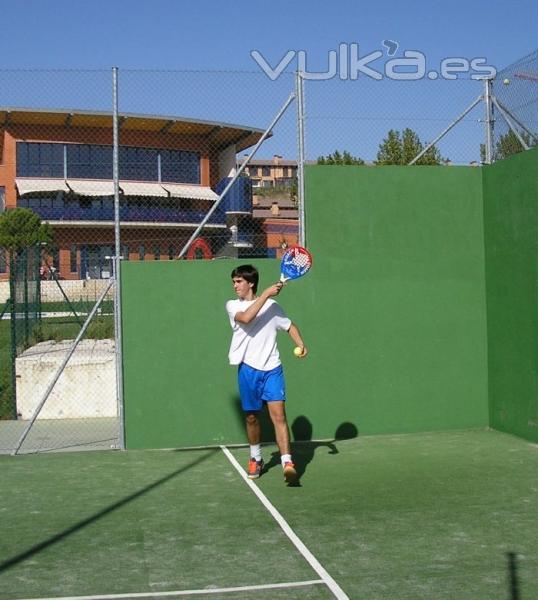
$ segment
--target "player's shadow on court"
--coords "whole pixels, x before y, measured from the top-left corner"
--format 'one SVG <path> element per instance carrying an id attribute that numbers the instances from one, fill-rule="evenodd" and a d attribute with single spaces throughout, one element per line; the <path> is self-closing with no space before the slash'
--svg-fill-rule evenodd
<path id="1" fill-rule="evenodd" d="M 297 479 L 295 483 L 290 485 L 290 487 L 301 487 L 301 480 L 306 471 L 308 466 L 313 461 L 317 448 L 328 448 L 328 454 L 338 454 L 339 452 L 334 442 L 356 438 L 359 433 L 357 428 L 353 423 L 345 422 L 338 427 L 332 440 L 320 441 L 312 441 L 313 428 L 311 423 L 307 417 L 303 416 L 299 416 L 293 422 L 291 426 L 291 447 L 293 460 L 297 471 Z M 281 461 L 279 450 L 272 453 L 271 460 L 265 465 L 264 473 L 276 466 L 280 466 Z"/>

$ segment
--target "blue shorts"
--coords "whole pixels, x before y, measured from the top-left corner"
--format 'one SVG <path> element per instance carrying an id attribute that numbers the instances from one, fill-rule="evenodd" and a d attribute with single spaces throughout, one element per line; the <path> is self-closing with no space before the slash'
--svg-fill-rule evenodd
<path id="1" fill-rule="evenodd" d="M 263 402 L 280 401 L 285 401 L 285 385 L 283 369 L 281 365 L 269 371 L 263 371 L 255 369 L 244 363 L 240 363 L 238 371 L 238 379 L 239 389 L 242 407 L 245 412 L 253 412 L 262 410 Z"/>

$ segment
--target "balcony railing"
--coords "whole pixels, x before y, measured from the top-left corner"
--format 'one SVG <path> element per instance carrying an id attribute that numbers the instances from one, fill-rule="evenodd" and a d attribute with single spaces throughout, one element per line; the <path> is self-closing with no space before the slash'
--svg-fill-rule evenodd
<path id="1" fill-rule="evenodd" d="M 200 223 L 207 213 L 199 210 L 149 206 L 145 207 L 135 206 L 120 206 L 120 220 L 126 222 L 180 223 Z M 36 207 L 31 209 L 42 219 L 48 221 L 114 221 L 114 208 L 102 208 L 91 207 L 85 208 L 78 206 L 61 208 L 43 207 Z M 213 224 L 225 224 L 224 207 L 218 207 L 207 222 Z"/>

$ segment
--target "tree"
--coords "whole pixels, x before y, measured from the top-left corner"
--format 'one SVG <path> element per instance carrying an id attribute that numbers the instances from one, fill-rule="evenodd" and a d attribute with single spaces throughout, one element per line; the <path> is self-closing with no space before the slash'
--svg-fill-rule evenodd
<path id="1" fill-rule="evenodd" d="M 48 223 L 42 223 L 38 215 L 29 209 L 21 208 L 12 209 L 0 215 L 0 246 L 9 251 L 12 256 L 15 256 L 26 248 L 43 243 L 50 243 L 52 240 L 52 229 Z"/>
<path id="2" fill-rule="evenodd" d="M 513 131 L 510 128 L 507 133 L 500 136 L 499 140 L 496 142 L 493 154 L 493 160 L 500 160 L 512 155 L 522 152 L 524 149 L 521 143 Z M 538 138 L 531 137 L 528 133 L 523 131 L 519 133 L 529 148 L 538 145 Z M 481 161 L 485 164 L 486 156 L 486 149 L 485 144 L 480 144 L 480 153 Z"/>
<path id="3" fill-rule="evenodd" d="M 326 156 L 320 156 L 317 161 L 317 164 L 324 165 L 363 165 L 365 164 L 364 160 L 359 157 L 355 157 L 347 151 L 343 151 L 341 154 L 337 149 L 335 152 Z"/>
<path id="4" fill-rule="evenodd" d="M 498 160 L 505 158 L 509 156 L 523 151 L 524 148 L 514 132 L 510 129 L 506 134 L 501 135 L 495 146 L 495 159 Z M 533 142 L 530 135 L 525 132 L 520 132 L 520 135 L 528 147 L 536 146 L 536 141 Z"/>
<path id="5" fill-rule="evenodd" d="M 402 133 L 394 129 L 389 130 L 387 136 L 380 145 L 375 164 L 380 165 L 408 165 L 425 147 L 416 132 L 409 128 L 405 128 Z M 438 149 L 434 145 L 414 164 L 421 165 L 437 165 L 442 164 L 443 160 Z"/>

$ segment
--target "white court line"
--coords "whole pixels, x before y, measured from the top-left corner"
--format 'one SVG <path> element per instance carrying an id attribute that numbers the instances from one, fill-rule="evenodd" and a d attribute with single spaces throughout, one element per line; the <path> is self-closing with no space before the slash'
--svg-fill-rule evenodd
<path id="1" fill-rule="evenodd" d="M 279 512 L 271 503 L 259 488 L 247 476 L 244 470 L 229 450 L 225 446 L 221 446 L 222 450 L 232 464 L 254 493 L 277 522 L 287 536 L 310 565 L 339 600 L 348 600 L 350 599 L 294 532 Z"/>
<path id="2" fill-rule="evenodd" d="M 173 597 L 193 595 L 202 595 L 220 593 L 242 592 L 246 591 L 309 586 L 314 585 L 325 584 L 324 580 L 313 580 L 308 581 L 284 583 L 224 588 L 217 588 L 190 590 L 154 592 L 117 594 L 101 595 L 78 596 L 30 599 L 33 600 L 127 600 L 137 598 L 152 598 Z"/>

